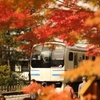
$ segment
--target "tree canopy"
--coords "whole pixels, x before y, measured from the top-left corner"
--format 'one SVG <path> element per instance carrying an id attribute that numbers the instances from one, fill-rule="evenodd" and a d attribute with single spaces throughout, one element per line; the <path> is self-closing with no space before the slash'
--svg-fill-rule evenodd
<path id="1" fill-rule="evenodd" d="M 67 45 L 73 45 L 79 41 L 77 40 L 87 40 L 89 52 L 87 52 L 87 55 L 100 55 L 100 9 L 99 11 L 100 4 L 100 0 L 82 0 L 84 4 L 84 6 L 82 6 L 82 2 L 79 0 L 0 0 L 0 34 L 2 34 L 6 32 L 6 31 L 15 30 L 25 30 L 29 29 L 28 30 L 23 32 L 25 33 L 15 37 L 14 40 L 21 41 L 25 40 L 24 44 L 21 47 L 22 50 L 27 50 L 29 55 L 31 51 L 34 44 L 41 44 L 48 41 L 52 41 L 55 39 L 53 38 L 58 38 L 62 40 Z M 100 69 L 98 64 L 100 60 L 100 58 L 97 58 L 94 62 L 90 61 L 84 62 L 77 68 L 73 70 L 69 71 L 67 71 L 64 75 L 64 77 L 68 78 L 72 81 L 79 77 L 80 76 L 89 76 L 96 75 L 100 76 L 99 72 L 99 68 Z M 43 96 L 41 100 L 45 98 L 46 99 L 57 99 L 62 98 L 60 99 L 65 100 L 65 93 L 63 90 L 60 95 L 59 93 L 55 94 L 55 92 L 51 93 L 52 92 L 48 90 L 53 87 L 46 88 L 45 87 L 43 92 L 48 93 L 46 96 L 42 95 Z M 36 90 L 39 87 L 37 86 Z M 29 90 L 31 89 L 33 91 L 31 87 Z M 79 72 L 81 71 L 82 73 Z M 53 89 L 54 91 L 54 86 Z"/>
<path id="2" fill-rule="evenodd" d="M 79 1 L 72 0 L 72 1 L 70 0 L 66 1 L 68 0 L 63 1 L 57 0 L 60 2 L 58 3 L 56 2 L 55 4 L 51 3 L 50 2 L 47 6 L 47 3 L 44 4 L 38 9 L 33 13 L 31 15 L 32 20 L 30 21 L 32 22 L 29 26 L 25 25 L 28 27 L 31 27 L 31 31 L 24 33 L 26 34 L 21 35 L 15 39 L 20 40 L 24 39 L 28 41 L 28 43 L 22 46 L 21 45 L 21 49 L 30 49 L 29 52 L 31 52 L 31 47 L 32 49 L 33 44 L 42 43 L 43 43 L 46 41 L 52 41 L 55 39 L 53 38 L 58 38 L 62 40 L 63 40 L 64 43 L 66 43 L 66 45 L 74 45 L 79 40 L 81 40 L 86 39 L 88 43 L 93 45 L 94 43 L 95 47 L 98 47 L 100 45 L 99 34 L 99 13 L 99 4 L 98 2 L 94 2 L 92 5 L 90 1 L 84 3 L 88 4 L 88 6 L 86 7 L 78 5 L 78 3 Z M 89 54 L 93 55 L 97 55 L 99 54 L 98 49 L 96 49 L 92 48 L 91 52 L 88 52 L 87 55 Z M 94 11 L 94 9 L 96 6 L 98 11 Z M 89 48 L 87 49 L 91 49 L 91 45 L 87 47 Z M 26 23 L 28 23 L 27 20 Z M 27 19 L 26 17 L 25 20 Z M 25 26 L 24 23 L 23 25 Z M 93 5 L 94 4 L 96 5 Z M 93 53 L 94 52 L 96 53 Z"/>
<path id="3" fill-rule="evenodd" d="M 23 32 L 25 33 L 15 37 L 15 40 L 21 41 L 25 40 L 24 44 L 21 47 L 22 50 L 27 50 L 29 55 L 31 51 L 34 44 L 41 44 L 47 41 L 52 41 L 55 39 L 53 38 L 58 38 L 62 40 L 67 45 L 74 45 L 78 40 L 82 40 L 86 39 L 88 44 L 91 44 L 87 47 L 89 50 L 90 51 L 86 54 L 89 55 L 99 55 L 100 53 L 99 51 L 100 49 L 100 9 L 99 11 L 100 1 L 98 0 L 89 0 L 85 1 L 85 0 L 82 2 L 85 4 L 84 6 L 80 5 L 79 0 L 29 0 L 0 0 L 0 33 L 3 33 L 10 30 L 25 29 L 29 28 L 29 30 Z"/>
<path id="4" fill-rule="evenodd" d="M 31 31 L 26 33 L 18 38 L 18 39 L 22 39 L 24 38 L 28 40 L 35 41 L 32 43 L 38 43 L 47 41 L 53 38 L 53 37 L 57 37 L 70 44 L 76 43 L 78 39 L 83 39 L 83 36 L 88 40 L 87 34 L 90 34 L 92 38 L 92 40 L 95 38 L 94 34 L 90 33 L 92 32 L 92 28 L 94 25 L 100 23 L 98 22 L 91 21 L 91 24 L 89 20 L 97 20 L 93 18 L 99 16 L 99 11 L 94 14 L 94 11 L 90 10 L 92 9 L 88 7 L 86 8 L 78 5 L 78 2 L 80 1 L 74 0 L 65 0 L 59 1 L 61 0 L 56 0 L 56 2 L 53 1 L 55 0 L 37 0 L 39 1 L 34 0 L 30 0 L 30 2 L 27 0 L 23 0 L 19 1 L 15 0 L 1 0 L 0 3 L 1 6 L 0 7 L 1 14 L 0 15 L 1 19 L 0 20 L 0 27 L 1 31 L 4 31 L 14 29 L 19 29 L 24 28 L 31 27 Z M 90 2 L 85 2 L 83 3 L 87 3 L 91 5 Z M 34 40 L 34 38 L 37 38 L 37 41 Z M 88 23 L 86 20 L 88 17 Z M 96 26 L 98 25 L 95 25 L 96 29 L 97 28 Z M 93 42 L 94 41 L 89 41 L 89 42 Z M 95 1 L 95 2 L 99 4 L 99 3 Z M 70 37 L 74 36 L 73 37 L 73 38 Z M 31 38 L 30 36 L 31 34 Z"/>

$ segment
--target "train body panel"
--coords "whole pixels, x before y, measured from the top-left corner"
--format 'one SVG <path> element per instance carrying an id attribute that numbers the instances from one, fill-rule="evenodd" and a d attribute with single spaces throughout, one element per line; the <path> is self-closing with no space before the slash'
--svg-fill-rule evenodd
<path id="1" fill-rule="evenodd" d="M 61 74 L 65 73 L 64 72 L 64 68 L 55 68 L 57 69 L 53 68 L 40 68 L 42 69 L 38 68 L 32 68 L 31 71 L 31 79 L 36 79 L 38 81 L 47 81 L 45 82 L 54 81 L 56 80 L 57 81 L 62 81 L 63 79 L 63 77 L 61 77 Z"/>
<path id="2" fill-rule="evenodd" d="M 49 69 L 45 69 L 41 68 L 43 69 L 37 68 L 32 68 L 31 71 L 31 79 L 36 79 L 37 81 L 41 81 L 39 80 L 44 81 L 48 81 L 50 78 L 50 70 Z M 44 76 L 45 76 L 45 77 L 44 78 Z"/>

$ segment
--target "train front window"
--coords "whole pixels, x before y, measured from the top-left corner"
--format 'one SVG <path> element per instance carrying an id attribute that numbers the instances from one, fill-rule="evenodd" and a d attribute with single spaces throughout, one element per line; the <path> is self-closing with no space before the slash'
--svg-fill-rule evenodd
<path id="1" fill-rule="evenodd" d="M 41 59 L 41 52 L 43 47 L 39 45 L 34 48 L 34 52 L 32 53 L 31 57 L 30 61 L 31 59 L 31 65 L 33 68 L 37 68 L 41 67 L 42 64 Z"/>
<path id="2" fill-rule="evenodd" d="M 52 49 L 51 58 L 51 67 L 63 67 L 64 63 L 64 53 L 65 47 L 63 46 L 57 46 L 53 51 Z"/>
<path id="3" fill-rule="evenodd" d="M 34 68 L 46 68 L 55 67 L 59 67 L 59 65 L 62 66 L 64 65 L 64 48 L 66 47 L 62 46 L 57 46 L 53 49 L 49 47 L 44 45 L 45 46 L 41 46 L 41 47 L 42 48 L 38 47 L 40 49 L 36 49 L 36 50 L 32 55 L 31 66 Z"/>
<path id="4" fill-rule="evenodd" d="M 51 50 L 47 47 L 44 46 L 41 53 L 41 57 L 42 67 L 45 68 L 50 68 L 50 63 L 51 59 L 50 61 L 51 57 Z"/>
<path id="5" fill-rule="evenodd" d="M 38 46 L 35 48 L 35 52 L 32 54 L 31 58 L 32 56 L 31 61 L 31 66 L 34 68 L 49 68 L 50 66 L 50 60 L 51 52 L 50 48 L 49 48 L 45 46 Z"/>

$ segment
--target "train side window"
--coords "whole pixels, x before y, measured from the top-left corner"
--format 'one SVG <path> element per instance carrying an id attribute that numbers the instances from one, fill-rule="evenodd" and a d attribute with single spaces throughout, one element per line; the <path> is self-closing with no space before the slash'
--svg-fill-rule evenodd
<path id="1" fill-rule="evenodd" d="M 73 61 L 73 52 L 69 52 L 69 61 Z"/>
<path id="2" fill-rule="evenodd" d="M 78 61 L 77 60 L 78 56 L 76 52 L 74 55 L 74 66 L 77 67 L 78 65 Z"/>
<path id="3" fill-rule="evenodd" d="M 42 67 L 45 68 L 50 68 L 51 55 L 51 51 L 47 50 L 49 51 L 43 51 L 41 54 Z"/>

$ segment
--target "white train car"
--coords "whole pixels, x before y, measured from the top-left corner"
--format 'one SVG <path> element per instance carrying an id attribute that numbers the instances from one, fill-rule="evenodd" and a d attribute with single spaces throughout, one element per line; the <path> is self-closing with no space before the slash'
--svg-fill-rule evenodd
<path id="1" fill-rule="evenodd" d="M 82 45 L 84 44 L 78 44 L 74 46 L 67 46 L 63 43 L 59 42 L 48 42 L 43 45 L 37 45 L 33 47 L 34 51 L 31 55 L 30 66 L 30 75 L 31 79 L 35 79 L 40 82 L 43 82 L 44 81 L 48 83 L 49 85 L 49 83 L 53 83 L 61 87 L 62 89 L 64 85 L 63 83 L 64 79 L 64 78 L 60 76 L 61 74 L 70 69 L 72 69 L 78 66 L 79 63 L 85 59 L 90 59 L 94 60 L 96 58 L 94 57 L 89 57 L 85 55 L 86 51 L 85 46 L 86 48 L 86 44 Z M 76 88 L 78 87 L 76 86 L 75 86 Z"/>
<path id="2" fill-rule="evenodd" d="M 64 64 L 65 52 L 65 48 L 66 48 L 65 44 L 61 43 L 53 42 L 49 42 L 47 43 L 43 44 L 45 45 L 37 45 L 32 48 L 36 51 L 33 54 L 32 52 L 31 59 L 30 66 L 31 64 L 30 73 L 31 79 L 35 79 L 40 82 L 43 82 L 44 81 L 50 84 L 50 83 L 54 83 L 58 85 L 60 85 L 63 80 L 64 79 L 59 76 L 63 73 L 64 73 L 65 69 Z"/>

